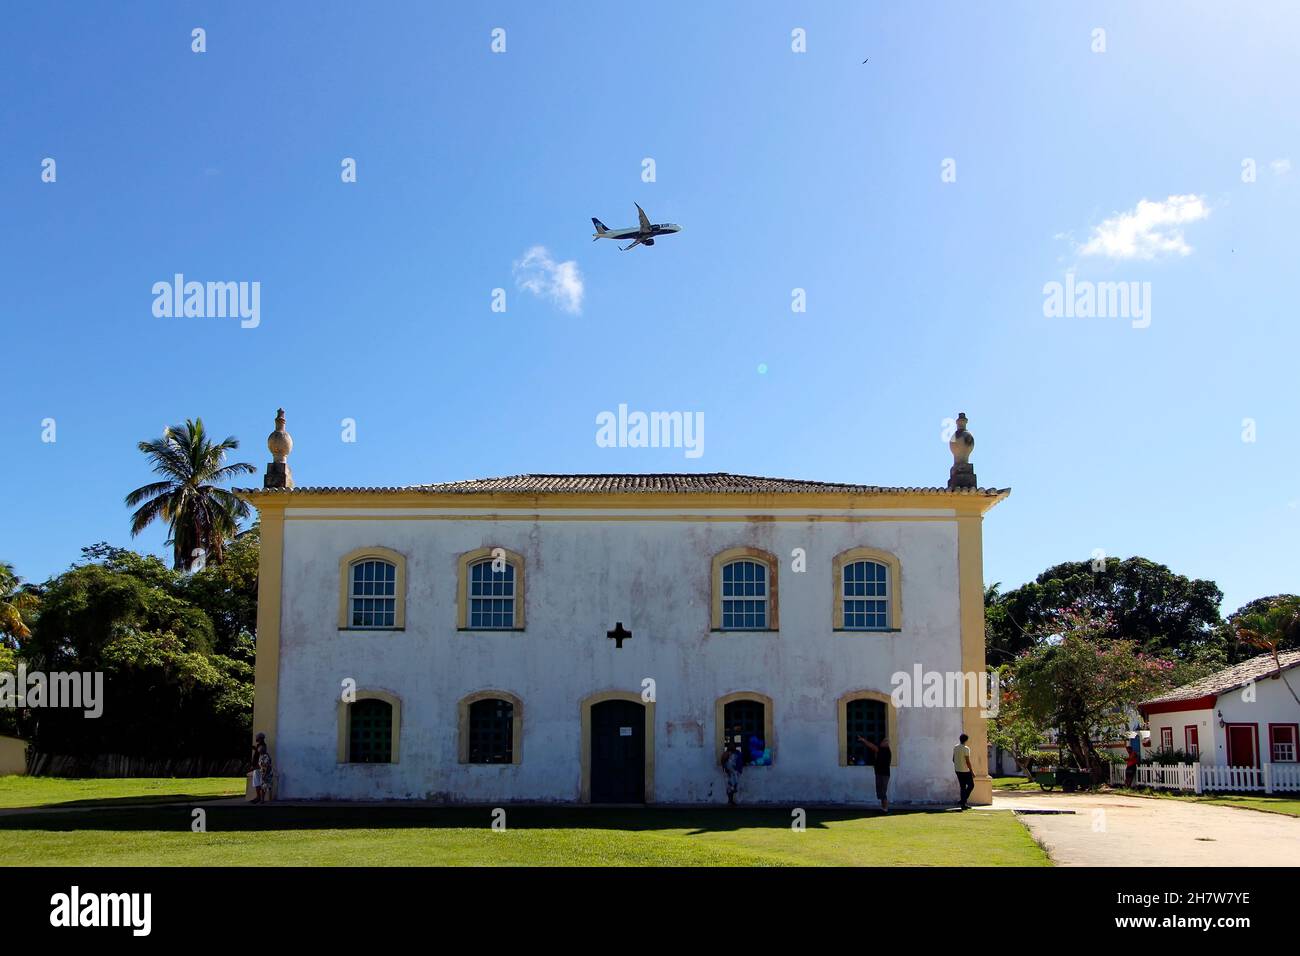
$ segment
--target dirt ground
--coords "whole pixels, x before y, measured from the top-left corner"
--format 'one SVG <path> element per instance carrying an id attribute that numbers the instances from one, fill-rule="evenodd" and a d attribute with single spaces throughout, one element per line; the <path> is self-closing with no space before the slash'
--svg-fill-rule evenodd
<path id="1" fill-rule="evenodd" d="M 994 794 L 993 809 L 1075 811 L 1056 814 L 1019 813 L 1018 817 L 1061 866 L 1300 866 L 1300 818 L 1245 809 L 1117 793 L 1077 794 L 1001 791 Z"/>

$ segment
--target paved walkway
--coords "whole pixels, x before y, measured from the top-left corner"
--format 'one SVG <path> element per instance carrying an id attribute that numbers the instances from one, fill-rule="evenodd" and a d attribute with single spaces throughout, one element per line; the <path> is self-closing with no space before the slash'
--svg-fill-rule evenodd
<path id="1" fill-rule="evenodd" d="M 1300 817 L 1174 799 L 1139 797 L 1124 793 L 1077 794 L 995 791 L 992 809 L 1075 811 L 1071 813 L 1018 813 L 1019 818 L 1059 865 L 1085 866 L 1300 866 Z"/>

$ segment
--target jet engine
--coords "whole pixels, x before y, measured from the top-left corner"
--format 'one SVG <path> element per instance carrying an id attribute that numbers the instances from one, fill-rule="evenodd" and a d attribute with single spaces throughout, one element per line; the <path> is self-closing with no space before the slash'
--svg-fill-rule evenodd
<path id="1" fill-rule="evenodd" d="M 643 244 L 647 246 L 652 246 L 655 244 L 655 240 L 652 238 L 648 238 L 643 240 Z"/>

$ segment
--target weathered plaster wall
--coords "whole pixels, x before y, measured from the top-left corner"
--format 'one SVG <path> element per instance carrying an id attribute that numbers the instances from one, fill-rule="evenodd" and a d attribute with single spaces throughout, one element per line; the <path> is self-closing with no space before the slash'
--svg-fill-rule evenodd
<path id="1" fill-rule="evenodd" d="M 872 770 L 838 765 L 837 698 L 851 690 L 891 691 L 891 675 L 920 663 L 930 670 L 961 670 L 956 521 L 485 520 L 301 517 L 291 509 L 285 522 L 277 757 L 281 797 L 426 798 L 473 802 L 575 801 L 580 798 L 580 701 L 594 692 L 615 689 L 639 692 L 646 676 L 657 682 L 655 802 L 717 802 L 726 798 L 715 756 L 714 700 L 733 691 L 754 690 L 774 699 L 774 767 L 748 769 L 743 776 L 744 801 L 873 802 Z M 780 557 L 780 633 L 710 633 L 710 567 L 713 554 L 738 545 L 765 549 Z M 902 633 L 839 633 L 832 631 L 832 556 L 857 545 L 896 553 L 902 565 L 903 627 Z M 491 545 L 517 551 L 526 558 L 527 629 L 523 634 L 456 631 L 457 555 Z M 407 556 L 407 628 L 400 633 L 338 630 L 339 558 L 354 548 L 375 544 Z M 950 801 L 957 793 L 949 755 L 963 720 L 959 709 L 901 709 L 892 788 L 897 801 Z M 338 765 L 336 704 L 344 678 L 394 693 L 402 699 L 400 762 L 393 765 Z M 525 704 L 521 764 L 510 766 L 458 764 L 457 701 L 485 687 L 510 691 Z M 618 620 L 635 634 L 620 651 L 604 635 Z M 795 547 L 807 550 L 807 572 L 793 574 L 789 556 Z"/>

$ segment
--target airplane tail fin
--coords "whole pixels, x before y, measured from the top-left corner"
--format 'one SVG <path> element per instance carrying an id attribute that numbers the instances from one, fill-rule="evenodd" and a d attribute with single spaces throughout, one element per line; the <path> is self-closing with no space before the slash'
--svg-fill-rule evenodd
<path id="1" fill-rule="evenodd" d="M 609 232 L 608 227 L 604 225 L 601 221 L 593 217 L 592 222 L 597 231 L 594 239 L 598 239 L 602 234 Z"/>

